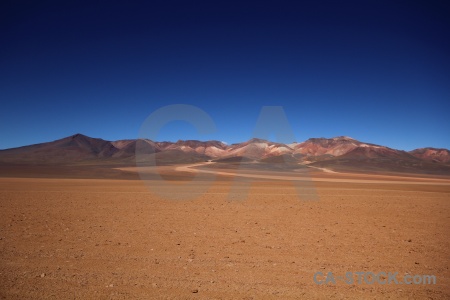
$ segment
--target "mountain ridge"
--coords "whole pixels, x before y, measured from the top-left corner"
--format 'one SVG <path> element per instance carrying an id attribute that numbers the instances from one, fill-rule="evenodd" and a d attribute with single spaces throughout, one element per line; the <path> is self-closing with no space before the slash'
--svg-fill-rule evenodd
<path id="1" fill-rule="evenodd" d="M 362 142 L 347 136 L 341 136 L 330 138 L 311 138 L 300 143 L 296 142 L 288 144 L 274 142 L 258 138 L 253 138 L 245 142 L 228 145 L 220 141 L 180 140 L 173 142 L 164 141 L 160 142 L 146 139 L 129 139 L 110 141 L 91 137 L 79 133 L 54 141 L 0 150 L 0 163 L 27 164 L 117 164 L 130 165 L 136 163 L 136 152 L 150 155 L 154 155 L 155 160 L 161 164 L 189 163 L 209 160 L 224 163 L 249 162 L 302 164 L 333 169 L 347 168 L 354 169 L 388 169 L 404 171 L 414 170 L 450 173 L 450 153 L 448 149 L 428 147 L 405 151 L 370 143 Z"/>

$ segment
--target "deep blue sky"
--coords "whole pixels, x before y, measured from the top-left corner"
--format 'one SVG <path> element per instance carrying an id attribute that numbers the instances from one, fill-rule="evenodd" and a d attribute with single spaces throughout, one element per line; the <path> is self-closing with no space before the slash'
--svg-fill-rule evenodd
<path id="1" fill-rule="evenodd" d="M 198 139 L 215 139 L 232 143 L 250 139 L 261 107 L 265 105 L 283 106 L 298 141 L 313 137 L 329 137 L 345 135 L 361 140 L 407 150 L 428 146 L 450 148 L 450 6 L 447 1 L 254 1 L 152 1 L 130 4 L 125 1 L 60 1 L 56 2 L 11 0 L 0 3 L 0 149 L 53 140 L 77 133 L 113 140 L 137 137 L 141 124 L 150 113 L 168 104 L 189 104 L 197 106 L 210 114 L 217 126 L 216 134 L 199 136 L 193 127 L 183 122 L 173 122 L 161 132 L 159 140 Z"/>

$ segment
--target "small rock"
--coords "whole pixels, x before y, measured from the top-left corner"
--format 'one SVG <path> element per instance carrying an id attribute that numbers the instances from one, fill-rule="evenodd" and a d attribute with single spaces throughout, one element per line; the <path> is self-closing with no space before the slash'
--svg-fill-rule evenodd
<path id="1" fill-rule="evenodd" d="M 39 276 L 42 278 L 46 276 L 46 275 L 47 274 L 43 273 Z"/>
<path id="2" fill-rule="evenodd" d="M 190 292 L 194 293 L 198 293 L 198 289 L 194 289 Z"/>
<path id="3" fill-rule="evenodd" d="M 410 239 L 408 239 L 408 242 L 412 242 L 412 240 Z"/>
<path id="4" fill-rule="evenodd" d="M 109 287 L 113 287 L 115 285 L 111 284 L 110 283 Z"/>

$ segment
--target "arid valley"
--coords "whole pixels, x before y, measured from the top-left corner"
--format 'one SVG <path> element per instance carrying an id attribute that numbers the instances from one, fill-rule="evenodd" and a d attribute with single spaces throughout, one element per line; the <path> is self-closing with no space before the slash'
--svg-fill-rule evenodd
<path id="1" fill-rule="evenodd" d="M 450 9 L 450 1 L 328 1 L 77 1 L 0 1 L 0 300 L 81 299 L 163 300 L 366 299 L 450 299 Z"/>
<path id="2" fill-rule="evenodd" d="M 0 298 L 6 299 L 355 299 L 448 299 L 450 295 L 450 241 L 448 228 L 450 224 L 450 178 L 446 176 L 392 175 L 341 173 L 329 173 L 313 168 L 309 173 L 309 192 L 315 191 L 317 198 L 311 200 L 296 189 L 291 177 L 285 177 L 287 172 L 244 170 L 235 176 L 226 169 L 203 173 L 205 180 L 191 181 L 199 166 L 173 165 L 148 170 L 149 174 L 159 172 L 159 180 L 172 187 L 170 194 L 182 193 L 185 185 L 205 186 L 205 190 L 192 199 L 171 199 L 148 186 L 131 168 L 91 171 L 91 178 L 85 179 L 83 173 L 63 172 L 64 168 L 41 168 L 33 173 L 31 167 L 22 172 L 3 169 L 0 180 Z M 316 278 L 323 282 L 328 271 L 341 277 L 347 272 L 398 272 L 399 282 L 404 275 L 427 274 L 436 276 L 436 284 L 405 285 L 356 282 L 349 284 L 339 280 L 335 283 L 317 284 L 313 277 L 318 271 L 325 275 Z M 241 188 L 245 198 L 233 200 L 228 195 Z M 252 180 L 248 185 L 235 185 L 244 178 Z"/>

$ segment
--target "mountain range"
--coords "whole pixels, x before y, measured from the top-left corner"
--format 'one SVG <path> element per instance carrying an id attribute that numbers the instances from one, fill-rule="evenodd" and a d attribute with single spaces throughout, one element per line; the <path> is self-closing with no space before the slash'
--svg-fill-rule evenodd
<path id="1" fill-rule="evenodd" d="M 312 138 L 300 143 L 283 144 L 255 138 L 245 142 L 228 145 L 219 141 L 180 140 L 176 142 L 160 142 L 143 139 L 136 139 L 112 141 L 89 137 L 81 134 L 77 134 L 50 142 L 8 149 L 0 150 L 0 164 L 29 165 L 136 165 L 136 149 L 141 153 L 153 155 L 157 163 L 161 165 L 183 163 L 191 163 L 203 161 L 213 161 L 219 163 L 252 163 L 277 164 L 281 163 L 290 164 L 300 164 L 340 171 L 383 171 L 440 174 L 450 174 L 450 153 L 449 149 L 427 148 L 416 149 L 408 152 L 370 143 L 365 143 L 346 136 L 342 136 L 331 138 Z"/>

